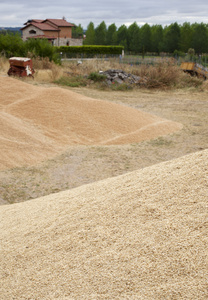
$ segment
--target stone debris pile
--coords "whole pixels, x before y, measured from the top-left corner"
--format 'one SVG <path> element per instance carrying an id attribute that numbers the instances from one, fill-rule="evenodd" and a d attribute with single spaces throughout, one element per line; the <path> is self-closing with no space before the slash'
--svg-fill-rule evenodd
<path id="1" fill-rule="evenodd" d="M 99 74 L 107 76 L 106 77 L 107 83 L 110 85 L 114 83 L 123 84 L 121 83 L 134 84 L 138 84 L 142 83 L 142 81 L 141 77 L 131 74 L 127 73 L 122 70 L 116 69 L 110 69 L 106 71 L 100 71 Z"/>

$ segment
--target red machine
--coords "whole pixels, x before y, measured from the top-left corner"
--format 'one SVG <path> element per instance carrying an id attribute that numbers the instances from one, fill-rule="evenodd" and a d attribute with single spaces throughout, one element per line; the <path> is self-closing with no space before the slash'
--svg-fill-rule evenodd
<path id="1" fill-rule="evenodd" d="M 10 67 L 8 71 L 8 75 L 11 76 L 11 75 L 16 76 L 22 77 L 25 76 L 29 76 L 33 77 L 33 75 L 35 72 L 32 65 L 32 61 L 30 58 L 18 57 L 13 57 L 9 59 Z"/>

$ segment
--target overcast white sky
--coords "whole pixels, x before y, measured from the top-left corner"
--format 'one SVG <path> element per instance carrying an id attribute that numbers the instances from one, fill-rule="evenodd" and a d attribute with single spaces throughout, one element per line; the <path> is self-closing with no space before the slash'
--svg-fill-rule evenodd
<path id="1" fill-rule="evenodd" d="M 200 22 L 208 23 L 208 0 L 105 0 L 101 1 L 97 0 L 72 0 L 70 1 L 64 0 L 0 0 L 0 27 L 22 27 L 25 22 L 29 19 L 61 18 L 64 16 L 69 23 L 81 24 L 85 29 L 91 20 L 96 26 L 104 20 L 107 26 L 113 23 L 118 27 L 123 24 L 129 25 L 136 21 L 140 27 L 145 23 L 152 24 L 168 25 L 177 21 L 180 25 L 185 22 L 195 23 L 193 22 L 202 23 Z"/>

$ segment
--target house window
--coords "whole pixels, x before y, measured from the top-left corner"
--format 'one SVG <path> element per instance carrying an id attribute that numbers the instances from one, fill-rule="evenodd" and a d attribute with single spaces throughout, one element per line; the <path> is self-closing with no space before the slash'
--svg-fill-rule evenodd
<path id="1" fill-rule="evenodd" d="M 32 29 L 32 30 L 29 31 L 30 34 L 36 34 L 36 31 Z"/>

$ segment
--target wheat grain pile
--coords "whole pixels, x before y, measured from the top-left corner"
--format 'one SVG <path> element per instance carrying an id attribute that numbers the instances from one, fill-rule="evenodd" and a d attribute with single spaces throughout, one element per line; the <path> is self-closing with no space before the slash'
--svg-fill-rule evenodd
<path id="1" fill-rule="evenodd" d="M 0 230 L 1 248 L 0 257 L 1 277 L 0 294 L 2 300 L 13 299 L 194 299 L 208 299 L 208 228 L 207 224 L 208 210 L 208 149 L 174 160 L 159 164 L 123 175 L 98 182 L 67 191 L 18 204 L 2 206 L 0 210 Z"/>
<path id="2" fill-rule="evenodd" d="M 92 99 L 62 88 L 54 87 L 49 88 L 32 85 L 14 78 L 0 77 L 0 155 L 0 170 L 25 165 L 33 165 L 43 160 L 48 159 L 63 151 L 68 147 L 72 145 L 109 145 L 134 143 L 154 138 L 174 132 L 182 128 L 181 124 L 167 120 L 158 117 L 123 105 L 115 104 L 111 102 Z"/>

